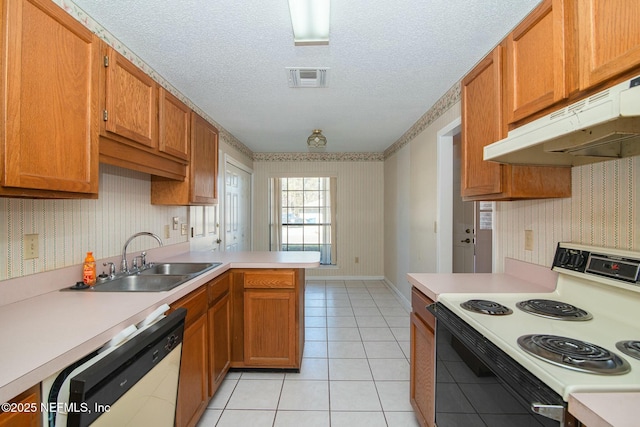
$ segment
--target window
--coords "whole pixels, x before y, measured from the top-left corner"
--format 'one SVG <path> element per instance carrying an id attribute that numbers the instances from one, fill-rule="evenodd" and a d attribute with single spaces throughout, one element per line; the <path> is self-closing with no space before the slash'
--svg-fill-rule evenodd
<path id="1" fill-rule="evenodd" d="M 321 255 L 320 263 L 324 265 L 336 264 L 335 237 L 335 195 L 336 179 L 325 177 L 288 177 L 272 179 L 271 240 L 271 250 L 294 251 L 319 251 Z"/>

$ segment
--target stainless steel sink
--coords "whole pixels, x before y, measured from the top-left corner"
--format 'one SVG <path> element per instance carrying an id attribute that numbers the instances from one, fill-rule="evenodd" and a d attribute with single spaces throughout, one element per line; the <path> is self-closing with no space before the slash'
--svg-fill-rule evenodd
<path id="1" fill-rule="evenodd" d="M 93 290 L 99 292 L 158 292 L 167 291 L 176 287 L 192 278 L 190 275 L 127 275 L 106 282 L 100 283 L 93 287 Z"/>
<path id="2" fill-rule="evenodd" d="M 157 264 L 139 273 L 141 275 L 196 275 L 202 273 L 220 265 L 220 263 L 160 263 L 162 264 Z"/>
<path id="3" fill-rule="evenodd" d="M 97 284 L 93 287 L 93 291 L 100 292 L 157 292 L 168 291 L 209 270 L 221 265 L 221 263 L 193 263 L 179 262 L 177 263 L 163 263 L 154 265 L 140 272 L 118 277 L 112 280 L 108 280 Z"/>

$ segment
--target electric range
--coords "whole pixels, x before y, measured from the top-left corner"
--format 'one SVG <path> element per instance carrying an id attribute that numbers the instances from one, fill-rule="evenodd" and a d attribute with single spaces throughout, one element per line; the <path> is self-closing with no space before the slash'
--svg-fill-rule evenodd
<path id="1" fill-rule="evenodd" d="M 552 268 L 559 273 L 555 291 L 546 293 L 462 294 L 439 294 L 438 302 L 429 308 L 447 330 L 443 331 L 438 327 L 437 333 L 442 335 L 451 333 L 460 348 L 458 339 L 465 343 L 466 351 L 473 353 L 493 370 L 503 370 L 506 388 L 518 395 L 525 382 L 531 383 L 532 396 L 520 398 L 537 413 L 548 411 L 546 406 L 559 407 L 560 413 L 551 414 L 562 425 L 579 425 L 564 422 L 566 415 L 566 403 L 571 393 L 605 391 L 640 391 L 640 338 L 640 253 L 565 243 L 559 243 Z M 551 397 L 548 405 L 536 392 L 547 389 Z M 436 422 L 439 427 L 446 425 L 447 414 L 441 416 L 439 423 L 437 408 Z M 443 343 L 440 338 L 436 347 L 439 360 L 444 358 L 437 348 Z M 547 310 L 543 313 L 530 313 L 530 308 Z M 438 406 L 438 383 L 436 389 L 436 406 Z M 480 305 L 478 312 L 469 305 Z M 486 314 L 496 308 L 497 314 Z M 562 354 L 555 354 L 557 347 Z M 498 359 L 497 366 L 491 366 Z M 514 374 L 514 370 L 523 372 Z"/>

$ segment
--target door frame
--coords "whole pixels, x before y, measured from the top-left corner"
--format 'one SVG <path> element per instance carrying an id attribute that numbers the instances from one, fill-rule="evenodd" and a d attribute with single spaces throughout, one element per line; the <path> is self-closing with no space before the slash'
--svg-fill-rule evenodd
<path id="1" fill-rule="evenodd" d="M 226 186 L 227 166 L 231 165 L 240 169 L 249 174 L 250 178 L 249 194 L 250 206 L 250 212 L 249 219 L 251 228 L 250 237 L 250 250 L 253 250 L 254 240 L 254 228 L 253 224 L 254 212 L 254 202 L 253 198 L 254 184 L 254 172 L 252 168 L 239 161 L 227 153 L 225 153 L 222 171 L 221 188 L 219 188 L 219 194 L 221 194 L 219 206 L 219 213 L 221 220 L 222 230 L 226 230 L 226 220 L 227 222 L 225 205 L 226 201 Z M 220 231 L 221 246 L 221 250 L 224 251 L 226 247 L 226 233 Z"/>
<path id="2" fill-rule="evenodd" d="M 436 238 L 437 244 L 436 259 L 437 273 L 451 273 L 453 268 L 453 199 L 451 191 L 453 184 L 453 174 L 452 170 L 453 158 L 453 136 L 461 132 L 461 118 L 458 117 L 437 132 L 437 194 L 438 206 L 436 220 Z"/>

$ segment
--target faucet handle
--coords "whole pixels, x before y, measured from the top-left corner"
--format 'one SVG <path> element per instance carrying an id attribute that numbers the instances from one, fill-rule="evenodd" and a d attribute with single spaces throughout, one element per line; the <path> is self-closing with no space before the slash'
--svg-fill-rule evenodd
<path id="1" fill-rule="evenodd" d="M 147 264 L 146 259 L 146 255 L 147 255 L 146 251 L 142 251 L 140 256 L 142 265 L 140 266 L 143 268 L 145 268 Z"/>
<path id="2" fill-rule="evenodd" d="M 144 261 L 144 257 L 141 255 L 140 255 L 133 258 L 132 267 L 133 270 L 137 270 L 138 272 L 142 270 L 145 262 Z M 138 259 L 140 259 L 140 264 L 138 264 Z"/>
<path id="3" fill-rule="evenodd" d="M 112 262 L 105 262 L 104 261 L 103 266 L 109 266 L 109 280 L 111 280 L 115 278 L 116 270 L 115 264 Z"/>

